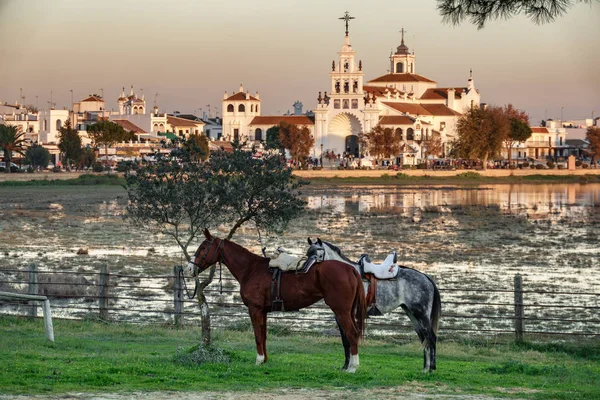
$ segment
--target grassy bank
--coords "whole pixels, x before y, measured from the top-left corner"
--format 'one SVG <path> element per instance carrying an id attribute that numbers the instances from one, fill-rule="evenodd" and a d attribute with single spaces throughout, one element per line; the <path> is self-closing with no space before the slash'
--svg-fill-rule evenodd
<path id="1" fill-rule="evenodd" d="M 487 342 L 440 343 L 438 347 L 438 370 L 432 374 L 422 374 L 422 352 L 416 342 L 401 344 L 370 339 L 361 346 L 361 365 L 356 375 L 340 372 L 343 357 L 339 337 L 270 335 L 268 343 L 270 362 L 260 367 L 254 366 L 255 350 L 253 337 L 250 332 L 215 331 L 215 343 L 222 351 L 209 354 L 217 357 L 219 362 L 195 364 L 190 359 L 206 359 L 206 354 L 194 355 L 184 354 L 199 341 L 200 331 L 194 328 L 177 329 L 118 324 L 104 324 L 87 321 L 55 321 L 56 344 L 45 342 L 42 320 L 31 321 L 0 316 L 0 394 L 20 394 L 80 392 L 183 391 L 253 391 L 261 389 L 295 388 L 335 390 L 344 389 L 369 389 L 413 384 L 419 392 L 432 393 L 473 394 L 482 393 L 502 397 L 525 397 L 533 399 L 590 399 L 600 397 L 600 347 L 598 343 L 587 345 L 528 344 L 520 346 Z"/>
<path id="2" fill-rule="evenodd" d="M 469 185 L 492 184 L 517 184 L 524 183 L 528 184 L 557 183 L 600 183 L 600 175 L 558 175 L 540 174 L 501 176 L 486 176 L 476 172 L 464 172 L 456 175 L 448 176 L 442 176 L 433 172 L 429 175 L 412 175 L 400 172 L 391 172 L 387 174 L 385 173 L 380 176 L 350 176 L 316 177 L 302 178 L 308 181 L 313 185 L 363 185 L 367 184 L 371 185 Z"/>
<path id="3" fill-rule="evenodd" d="M 50 179 L 54 176 L 50 175 L 43 178 L 45 179 L 19 180 L 10 180 L 0 181 L 0 187 L 32 186 L 57 186 L 86 185 L 124 185 L 125 181 L 122 176 L 115 174 L 108 175 L 102 174 L 85 174 L 71 179 Z"/>

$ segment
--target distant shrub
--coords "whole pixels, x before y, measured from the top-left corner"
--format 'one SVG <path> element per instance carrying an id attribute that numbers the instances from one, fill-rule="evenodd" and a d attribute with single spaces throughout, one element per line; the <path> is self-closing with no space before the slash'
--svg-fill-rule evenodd
<path id="1" fill-rule="evenodd" d="M 590 168 L 588 167 L 590 166 L 586 163 L 584 163 L 580 166 L 584 169 Z"/>
<path id="2" fill-rule="evenodd" d="M 561 170 L 565 168 L 564 165 L 560 164 L 556 167 L 560 170 Z"/>
<path id="3" fill-rule="evenodd" d="M 479 173 L 471 171 L 462 173 L 456 175 L 457 178 L 468 179 L 477 179 L 481 178 L 481 175 Z"/>
<path id="4" fill-rule="evenodd" d="M 102 172 L 104 171 L 104 167 L 102 165 L 98 164 L 97 164 L 93 167 L 93 171 L 96 172 Z"/>
<path id="5" fill-rule="evenodd" d="M 415 167 L 418 169 L 427 169 L 427 164 L 423 163 L 419 164 Z"/>
<path id="6" fill-rule="evenodd" d="M 405 173 L 400 172 L 396 174 L 396 178 L 399 179 L 410 179 L 411 177 L 411 176 Z"/>
<path id="7" fill-rule="evenodd" d="M 27 168 L 27 173 L 33 173 L 34 171 L 34 170 L 31 166 Z"/>
<path id="8" fill-rule="evenodd" d="M 52 172 L 57 173 L 58 173 L 62 172 L 61 168 L 57 166 L 56 166 L 52 168 Z"/>
<path id="9" fill-rule="evenodd" d="M 582 165 L 582 161 L 580 160 L 576 160 L 575 164 L 577 168 L 578 167 L 581 167 Z"/>
<path id="10" fill-rule="evenodd" d="M 555 163 L 551 161 L 547 161 L 547 163 L 546 164 L 549 169 L 554 169 L 555 167 Z"/>
<path id="11" fill-rule="evenodd" d="M 523 168 L 527 168 L 529 167 L 529 163 L 527 162 L 525 162 L 521 164 Z"/>
<path id="12" fill-rule="evenodd" d="M 509 167 L 509 169 L 513 170 L 517 168 L 514 164 L 511 164 Z"/>
<path id="13" fill-rule="evenodd" d="M 387 180 L 392 178 L 389 174 L 385 173 L 384 172 L 381 176 L 381 179 Z"/>
<path id="14" fill-rule="evenodd" d="M 537 164 L 536 166 L 535 164 L 535 168 L 539 170 L 547 168 L 545 166 L 541 164 Z"/>

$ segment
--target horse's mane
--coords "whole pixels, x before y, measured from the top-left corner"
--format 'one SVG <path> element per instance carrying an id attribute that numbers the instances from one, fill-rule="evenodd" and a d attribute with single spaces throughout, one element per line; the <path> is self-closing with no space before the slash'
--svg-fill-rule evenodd
<path id="1" fill-rule="evenodd" d="M 227 244 L 231 245 L 235 248 L 238 249 L 243 252 L 246 253 L 247 256 L 252 259 L 256 259 L 258 261 L 266 261 L 269 259 L 264 257 L 263 257 L 252 252 L 240 245 L 227 239 L 220 239 L 222 240 Z"/>
<path id="2" fill-rule="evenodd" d="M 322 241 L 322 243 L 326 245 L 339 255 L 342 259 L 349 263 L 354 264 L 356 264 L 356 262 L 349 259 L 341 252 L 340 248 L 328 242 Z"/>

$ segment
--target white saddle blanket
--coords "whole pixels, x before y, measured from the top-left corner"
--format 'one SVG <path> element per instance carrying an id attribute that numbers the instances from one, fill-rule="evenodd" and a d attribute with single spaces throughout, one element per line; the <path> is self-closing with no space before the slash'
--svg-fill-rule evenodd
<path id="1" fill-rule="evenodd" d="M 396 277 L 399 268 L 395 261 L 396 257 L 396 252 L 392 251 L 381 264 L 377 264 L 369 262 L 366 257 L 362 257 L 360 261 L 362 263 L 365 273 L 371 273 L 378 279 L 391 279 Z"/>
<path id="2" fill-rule="evenodd" d="M 269 262 L 269 267 L 274 268 L 278 268 L 284 271 L 295 271 L 299 269 L 303 266 L 305 261 L 307 260 L 307 256 L 295 256 L 287 253 L 281 252 L 276 254 L 275 258 L 271 258 Z"/>

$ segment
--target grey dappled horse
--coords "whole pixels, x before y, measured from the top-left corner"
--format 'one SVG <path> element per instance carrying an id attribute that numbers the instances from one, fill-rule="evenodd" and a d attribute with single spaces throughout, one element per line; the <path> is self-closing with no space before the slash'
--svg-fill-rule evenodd
<path id="1" fill-rule="evenodd" d="M 400 266 L 396 279 L 390 280 L 377 280 L 377 287 L 376 300 L 377 308 L 384 314 L 397 308 L 401 307 L 409 317 L 418 336 L 424 348 L 424 371 L 436 370 L 436 348 L 437 334 L 441 312 L 441 301 L 439 292 L 434 282 L 428 275 L 407 267 Z M 308 242 L 310 246 L 307 252 L 307 256 L 316 256 L 318 261 L 327 260 L 337 260 L 350 264 L 361 274 L 359 265 L 343 255 L 340 249 L 336 246 L 318 239 L 313 243 L 309 237 Z M 368 282 L 364 281 L 366 293 Z"/>

